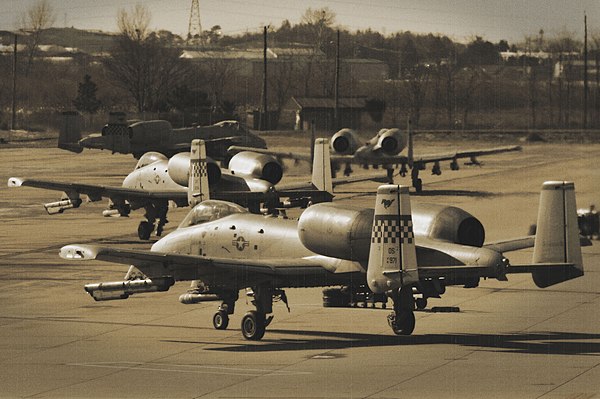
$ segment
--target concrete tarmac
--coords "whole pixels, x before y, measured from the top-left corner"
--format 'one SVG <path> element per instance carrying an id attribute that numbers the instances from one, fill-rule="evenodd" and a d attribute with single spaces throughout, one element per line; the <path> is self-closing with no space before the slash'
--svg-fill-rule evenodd
<path id="1" fill-rule="evenodd" d="M 100 262 L 67 262 L 57 256 L 61 245 L 84 242 L 147 249 L 151 244 L 137 240 L 136 229 L 143 213 L 134 211 L 129 218 L 102 218 L 101 213 L 107 203 L 89 203 L 61 215 L 47 216 L 41 204 L 57 200 L 61 193 L 28 188 L 14 189 L 0 188 L 0 398 L 40 398 L 316 398 L 320 397 L 353 398 L 591 398 L 600 396 L 600 243 L 583 249 L 586 276 L 545 289 L 536 288 L 529 275 L 509 276 L 509 282 L 482 281 L 479 288 L 449 287 L 442 299 L 430 299 L 427 311 L 416 312 L 416 330 L 411 337 L 396 337 L 385 322 L 389 310 L 362 308 L 322 308 L 321 289 L 287 289 L 291 311 L 279 302 L 274 305 L 275 317 L 261 342 L 244 341 L 238 327 L 244 312 L 252 307 L 242 294 L 227 331 L 215 331 L 211 322 L 218 303 L 183 305 L 176 300 L 189 286 L 179 282 L 167 292 L 137 295 L 123 301 L 96 302 L 82 290 L 85 283 L 120 280 L 128 267 Z M 464 167 L 456 173 L 443 164 L 444 173 L 439 178 L 423 170 L 424 193 L 412 196 L 413 201 L 447 203 L 462 207 L 483 221 L 488 241 L 524 235 L 536 218 L 539 190 L 543 180 L 575 180 L 579 208 L 600 201 L 599 145 L 526 144 L 523 152 L 483 158 L 484 167 Z M 0 150 L 1 179 L 15 176 L 118 185 L 136 162 L 129 156 L 90 151 L 78 155 L 47 148 Z M 344 187 L 335 200 L 373 207 L 374 196 L 363 191 L 374 192 L 378 184 L 371 182 Z M 169 215 L 168 231 L 175 228 L 187 209 L 174 209 Z M 528 262 L 533 251 L 527 250 L 508 254 L 512 263 Z M 433 312 L 431 307 L 459 307 L 461 312 Z M 306 178 L 289 171 L 289 179 Z M 408 178 L 395 181 L 408 184 Z"/>

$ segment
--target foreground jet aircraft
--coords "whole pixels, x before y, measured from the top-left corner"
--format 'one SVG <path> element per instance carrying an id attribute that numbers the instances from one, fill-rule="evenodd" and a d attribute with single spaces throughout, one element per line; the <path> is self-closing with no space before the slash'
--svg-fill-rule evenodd
<path id="1" fill-rule="evenodd" d="M 63 213 L 66 209 L 77 208 L 82 204 L 81 194 L 86 195 L 89 201 L 98 201 L 105 197 L 110 199 L 109 208 L 102 213 L 106 216 L 128 216 L 131 210 L 144 208 L 146 221 L 140 222 L 138 229 L 139 239 L 148 240 L 154 230 L 159 237 L 167 221 L 169 201 L 173 201 L 178 207 L 189 205 L 188 184 L 191 175 L 190 170 L 194 165 L 190 160 L 190 153 L 179 153 L 168 159 L 164 155 L 154 152 L 150 152 L 143 155 L 132 172 L 125 178 L 121 187 L 117 187 L 61 182 L 13 177 L 8 180 L 8 187 L 26 186 L 65 192 L 61 200 L 43 205 L 49 214 Z M 313 203 L 332 200 L 333 184 L 349 183 L 373 178 L 341 179 L 332 180 L 329 159 L 328 140 L 320 139 L 315 142 L 316 151 L 321 156 L 315 157 L 312 181 L 295 184 L 277 185 L 281 180 L 283 172 L 281 164 L 272 156 L 248 151 L 241 152 L 232 157 L 229 163 L 229 169 L 222 169 L 213 161 L 207 158 L 204 164 L 210 185 L 210 194 L 213 198 L 230 200 L 248 208 L 255 213 L 259 213 L 263 203 L 270 209 L 285 206 L 279 202 L 281 197 L 288 197 L 287 206 L 306 206 L 309 201 Z M 193 147 L 203 145 L 202 140 L 193 140 L 192 151 L 201 151 Z"/>
<path id="2" fill-rule="evenodd" d="M 207 154 L 214 159 L 221 160 L 228 158 L 227 148 L 232 145 L 240 145 L 249 148 L 266 148 L 266 142 L 235 121 L 222 121 L 209 126 L 198 126 L 174 129 L 168 121 L 159 120 L 127 122 L 123 113 L 112 113 L 108 124 L 102 129 L 102 134 L 94 134 L 81 138 L 81 132 L 77 120 L 79 114 L 68 111 L 65 115 L 65 122 L 59 136 L 58 147 L 64 149 L 79 153 L 85 148 L 110 150 L 114 153 L 132 154 L 137 159 L 149 151 L 159 152 L 169 157 L 177 153 L 189 151 L 190 142 L 194 139 L 203 139 L 206 144 Z"/>
<path id="3" fill-rule="evenodd" d="M 521 146 L 506 146 L 487 149 L 472 150 L 416 156 L 413 153 L 413 145 L 412 132 L 409 121 L 407 131 L 403 132 L 396 128 L 388 129 L 382 129 L 372 138 L 362 145 L 359 136 L 351 129 L 342 129 L 333 135 L 331 139 L 332 161 L 332 168 L 335 172 L 340 169 L 340 164 L 345 164 L 344 175 L 349 176 L 352 172 L 351 164 L 358 164 L 368 168 L 369 164 L 375 168 L 381 167 L 386 169 L 389 183 L 393 183 L 394 166 L 400 166 L 399 174 L 403 177 L 411 170 L 412 185 L 418 193 L 422 191 L 422 182 L 419 176 L 420 170 L 424 170 L 427 164 L 432 164 L 432 175 L 441 175 L 440 161 L 450 161 L 451 170 L 459 170 L 458 159 L 469 158 L 471 164 L 481 165 L 476 157 L 514 151 L 521 151 Z M 256 152 L 282 157 L 306 161 L 310 160 L 310 155 L 274 151 L 265 149 L 257 149 Z M 242 146 L 231 146 L 228 152 L 233 153 L 250 149 Z M 407 147 L 407 156 L 399 154 Z"/>
<path id="4" fill-rule="evenodd" d="M 209 199 L 195 206 L 176 230 L 154 244 L 150 251 L 121 249 L 77 244 L 64 246 L 59 253 L 62 258 L 73 260 L 97 260 L 132 265 L 123 281 L 86 285 L 85 290 L 96 300 L 123 299 L 137 293 L 168 290 L 176 281 L 193 280 L 194 290 L 179 297 L 182 302 L 222 301 L 212 321 L 216 329 L 226 329 L 241 289 L 251 288 L 256 310 L 248 312 L 241 320 L 242 335 L 247 339 L 260 340 L 272 319 L 273 301 L 278 299 L 287 304 L 284 288 L 344 286 L 353 291 L 387 296 L 393 300 L 393 310 L 387 321 L 395 334 L 410 335 L 415 327 L 413 292 L 439 297 L 448 285 L 477 286 L 481 277 L 505 280 L 508 273 L 531 273 L 537 286 L 543 288 L 584 275 L 577 226 L 574 183 L 551 180 L 543 184 L 540 198 L 537 233 L 535 237 L 508 240 L 484 245 L 484 228 L 476 218 L 460 208 L 436 205 L 417 205 L 411 210 L 408 187 L 395 185 L 379 186 L 374 210 L 333 203 L 313 205 L 303 212 L 298 221 L 250 214 L 237 204 Z M 502 253 L 534 246 L 532 264 L 511 265 Z"/>

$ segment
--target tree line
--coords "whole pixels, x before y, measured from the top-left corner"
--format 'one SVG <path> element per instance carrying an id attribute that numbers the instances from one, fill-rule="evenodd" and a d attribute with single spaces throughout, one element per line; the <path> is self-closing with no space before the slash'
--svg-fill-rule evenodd
<path id="1" fill-rule="evenodd" d="M 572 32 L 563 32 L 548 38 L 543 31 L 527 37 L 518 46 L 502 40 L 495 44 L 477 36 L 466 44 L 455 42 L 446 36 L 403 32 L 387 35 L 371 30 L 351 31 L 337 27 L 335 13 L 327 8 L 314 9 L 308 8 L 297 25 L 284 20 L 279 27 L 269 27 L 269 47 L 294 47 L 314 50 L 300 62 L 272 60 L 269 77 L 269 108 L 280 111 L 291 96 L 333 97 L 337 30 L 340 30 L 339 52 L 341 60 L 340 96 L 360 95 L 369 98 L 368 104 L 384 112 L 383 120 L 374 116 L 374 123 L 400 125 L 409 115 L 415 124 L 424 128 L 469 128 L 476 127 L 525 128 L 582 127 L 583 88 L 580 77 L 582 42 Z M 149 30 L 151 16 L 147 8 L 139 4 L 128 10 L 119 10 L 117 20 L 119 32 L 105 57 L 78 56 L 73 63 L 54 64 L 43 59 L 37 50 L 45 29 L 52 25 L 54 15 L 48 0 L 40 0 L 23 17 L 22 25 L 27 31 L 27 53 L 19 61 L 19 108 L 24 117 L 31 112 L 73 108 L 92 114 L 100 111 L 117 110 L 134 111 L 140 115 L 162 113 L 186 115 L 180 123 L 205 122 L 198 117 L 201 109 L 215 119 L 235 116 L 235 110 L 260 106 L 261 84 L 260 79 L 244 77 L 231 60 L 214 57 L 197 64 L 181 58 L 186 41 L 168 31 Z M 230 48 L 249 48 L 262 46 L 262 32 L 250 32 L 234 36 L 223 35 L 217 24 L 197 38 L 199 51 L 223 51 Z M 364 82 L 353 80 L 344 68 L 344 59 L 377 59 L 387 66 L 388 76 Z M 5 124 L 10 97 L 12 60 L 9 55 L 0 56 L 0 124 Z M 591 74 L 588 126 L 600 127 L 600 86 L 597 73 Z M 595 34 L 590 41 L 589 70 L 600 71 L 600 35 Z M 519 55 L 505 60 L 501 58 L 501 52 L 520 50 Z"/>

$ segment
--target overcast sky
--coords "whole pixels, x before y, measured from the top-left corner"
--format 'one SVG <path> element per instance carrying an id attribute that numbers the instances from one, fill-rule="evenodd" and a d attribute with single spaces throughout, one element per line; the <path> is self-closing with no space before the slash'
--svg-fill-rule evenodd
<path id="1" fill-rule="evenodd" d="M 495 42 L 505 38 L 511 43 L 521 41 L 525 35 L 536 34 L 542 28 L 548 37 L 566 29 L 583 38 L 583 13 L 587 11 L 589 32 L 600 32 L 600 0 L 478 0 L 375 0 L 367 1 L 355 0 L 305 1 L 283 0 L 199 0 L 202 27 L 205 31 L 214 25 L 220 25 L 224 34 L 232 35 L 246 31 L 258 31 L 265 23 L 278 27 L 285 18 L 296 24 L 307 8 L 328 7 L 336 13 L 336 23 L 351 31 L 370 28 L 386 34 L 408 30 L 417 33 L 442 33 L 460 41 L 468 41 L 476 35 Z M 181 35 L 187 35 L 191 0 L 149 0 L 145 1 L 113 0 L 48 0 L 55 10 L 57 27 L 70 26 L 83 29 L 100 29 L 106 31 L 116 31 L 116 15 L 119 8 L 129 9 L 138 2 L 146 5 L 152 13 L 151 26 L 156 29 L 165 29 Z M 37 0 L 0 0 L 0 29 L 17 29 L 19 16 Z"/>

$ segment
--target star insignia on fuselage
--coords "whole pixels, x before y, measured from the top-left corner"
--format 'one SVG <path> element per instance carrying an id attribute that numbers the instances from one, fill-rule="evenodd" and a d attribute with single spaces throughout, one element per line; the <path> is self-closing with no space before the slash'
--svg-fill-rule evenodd
<path id="1" fill-rule="evenodd" d="M 247 247 L 250 245 L 249 241 L 246 241 L 243 236 L 239 236 L 238 238 L 233 240 L 232 243 L 233 247 L 234 245 L 238 251 L 242 251 Z"/>

